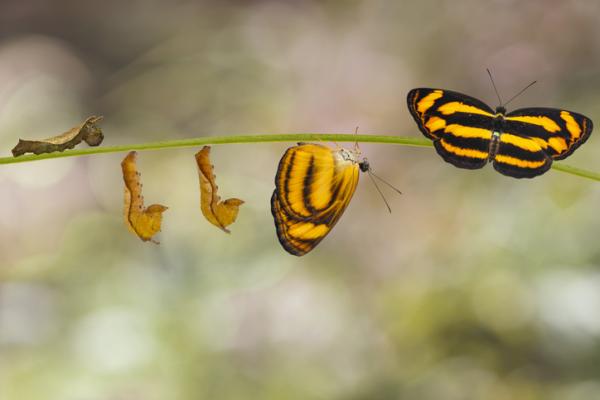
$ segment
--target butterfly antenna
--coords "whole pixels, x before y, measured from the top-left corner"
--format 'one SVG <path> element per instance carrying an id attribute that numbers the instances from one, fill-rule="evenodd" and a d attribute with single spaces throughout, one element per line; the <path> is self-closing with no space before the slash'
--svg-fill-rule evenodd
<path id="1" fill-rule="evenodd" d="M 382 192 L 373 176 L 372 172 L 369 170 L 367 171 L 370 178 L 384 202 L 390 214 L 392 212 L 390 206 Z"/>
<path id="2" fill-rule="evenodd" d="M 358 141 L 357 139 L 358 131 L 359 127 L 357 126 L 356 125 L 354 136 L 355 134 L 355 151 L 359 151 Z"/>
<path id="3" fill-rule="evenodd" d="M 395 191 L 399 194 L 402 194 L 402 192 L 390 183 L 377 175 L 370 170 L 369 171 L 370 175 L 371 175 L 375 178 L 376 178 L 380 181 L 385 184 L 389 187 Z"/>
<path id="4" fill-rule="evenodd" d="M 507 105 L 519 96 L 529 88 L 534 85 L 538 81 L 533 81 L 525 87 L 510 99 L 505 105 L 505 106 Z"/>
<path id="5" fill-rule="evenodd" d="M 488 74 L 495 92 L 499 101 L 499 104 L 501 107 L 504 106 L 500 95 L 498 90 L 493 79 L 493 77 L 489 68 L 486 68 L 486 70 Z"/>

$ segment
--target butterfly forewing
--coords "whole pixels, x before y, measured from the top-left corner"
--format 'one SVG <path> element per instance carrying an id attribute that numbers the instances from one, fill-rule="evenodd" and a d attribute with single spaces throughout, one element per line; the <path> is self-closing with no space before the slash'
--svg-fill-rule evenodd
<path id="1" fill-rule="evenodd" d="M 455 124 L 469 127 L 488 128 L 494 116 L 494 112 L 491 108 L 481 101 L 475 98 L 453 91 L 439 89 L 421 88 L 410 90 L 407 97 L 408 108 L 415 119 L 421 131 L 428 137 L 432 139 L 440 138 L 443 134 L 446 126 Z"/>
<path id="2" fill-rule="evenodd" d="M 433 140 L 437 152 L 448 162 L 460 168 L 476 169 L 481 168 L 488 162 L 490 143 L 492 135 L 491 129 L 494 117 L 494 111 L 484 103 L 472 97 L 456 92 L 438 89 L 419 88 L 410 91 L 407 98 L 408 107 L 418 126 L 425 136 Z"/>
<path id="3" fill-rule="evenodd" d="M 356 162 L 345 160 L 339 154 L 340 150 L 333 150 L 325 146 L 314 144 L 301 144 L 288 149 L 281 159 L 275 180 L 276 187 L 271 200 L 271 207 L 280 243 L 290 253 L 296 255 L 304 255 L 315 247 L 330 231 L 341 216 L 352 198 L 358 182 L 359 167 Z"/>
<path id="4" fill-rule="evenodd" d="M 508 113 L 505 118 L 505 128 L 507 132 L 514 132 L 522 136 L 529 137 L 538 142 L 542 148 L 552 159 L 559 160 L 565 158 L 588 139 L 593 128 L 593 123 L 589 118 L 574 112 L 550 108 L 523 108 Z"/>

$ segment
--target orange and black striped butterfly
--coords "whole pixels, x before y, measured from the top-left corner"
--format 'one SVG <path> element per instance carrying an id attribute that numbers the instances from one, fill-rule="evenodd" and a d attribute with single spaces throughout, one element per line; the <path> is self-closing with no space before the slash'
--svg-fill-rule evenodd
<path id="1" fill-rule="evenodd" d="M 409 91 L 407 98 L 408 107 L 422 133 L 433 141 L 438 154 L 446 161 L 460 168 L 479 169 L 491 161 L 496 170 L 505 175 L 516 178 L 532 178 L 542 174 L 550 168 L 553 160 L 563 160 L 588 139 L 593 129 L 592 120 L 582 115 L 574 112 L 550 108 L 524 108 L 507 113 L 504 106 L 497 107 L 495 111 L 478 99 L 457 92 L 441 89 L 420 88 Z"/>
<path id="2" fill-rule="evenodd" d="M 293 255 L 301 256 L 312 250 L 331 230 L 348 206 L 358 184 L 360 170 L 364 172 L 371 171 L 367 159 L 360 160 L 360 153 L 357 147 L 353 150 L 341 148 L 336 150 L 319 144 L 298 143 L 298 145 L 287 149 L 280 161 L 275 180 L 276 187 L 271 198 L 271 209 L 275 222 L 278 238 L 284 249 Z"/>

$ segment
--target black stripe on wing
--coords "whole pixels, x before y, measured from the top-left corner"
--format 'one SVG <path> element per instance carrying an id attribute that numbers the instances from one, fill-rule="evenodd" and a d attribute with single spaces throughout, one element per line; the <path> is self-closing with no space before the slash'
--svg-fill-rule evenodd
<path id="1" fill-rule="evenodd" d="M 314 179 L 315 167 L 315 157 L 311 154 L 305 173 L 303 184 L 302 193 L 302 198 L 304 203 L 304 207 L 312 214 L 317 213 L 311 201 L 310 197 L 312 185 Z"/>
<path id="2" fill-rule="evenodd" d="M 301 256 L 309 252 L 322 240 L 324 236 L 317 239 L 308 240 L 295 237 L 290 234 L 289 230 L 293 225 L 303 223 L 303 221 L 293 219 L 281 206 L 280 199 L 278 192 L 275 190 L 271 198 L 271 209 L 275 222 L 276 231 L 279 242 L 286 251 L 292 255 Z"/>
<path id="3" fill-rule="evenodd" d="M 500 141 L 497 152 L 494 157 L 493 165 L 496 170 L 504 175 L 516 178 L 532 178 L 542 174 L 549 170 L 552 164 L 552 160 L 545 151 L 540 148 L 536 151 L 532 148 L 531 150 L 527 150 L 510 143 Z M 533 140 L 531 139 L 522 139 L 525 140 Z"/>
<path id="4" fill-rule="evenodd" d="M 479 169 L 486 165 L 488 161 L 488 147 L 482 145 L 481 143 L 474 143 L 466 144 L 472 140 L 466 139 L 455 140 L 457 139 L 443 138 L 438 140 L 434 141 L 434 146 L 439 155 L 447 162 L 457 167 L 467 169 Z M 462 144 L 462 147 L 454 145 L 456 141 Z M 483 146 L 486 150 L 480 150 Z"/>

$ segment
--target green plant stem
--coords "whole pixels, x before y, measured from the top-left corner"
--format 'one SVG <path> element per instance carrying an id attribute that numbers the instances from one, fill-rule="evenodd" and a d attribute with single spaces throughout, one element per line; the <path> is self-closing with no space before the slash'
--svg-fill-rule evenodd
<path id="1" fill-rule="evenodd" d="M 346 142 L 380 143 L 419 147 L 432 147 L 432 142 L 423 138 L 377 135 L 331 134 L 305 133 L 292 134 L 245 135 L 223 136 L 209 136 L 197 138 L 165 141 L 126 145 L 95 147 L 86 148 L 34 155 L 26 155 L 18 157 L 0 157 L 0 164 L 9 164 L 67 157 L 72 157 L 96 154 L 132 151 L 158 150 L 172 148 L 196 147 L 206 145 L 253 143 L 278 142 Z M 600 181 L 600 173 L 590 171 L 554 162 L 552 168 L 556 170 L 593 180 Z"/>
<path id="2" fill-rule="evenodd" d="M 221 136 L 209 136 L 196 138 L 135 144 L 83 148 L 61 152 L 46 153 L 37 155 L 30 154 L 18 157 L 8 157 L 0 158 L 0 164 L 8 164 L 48 159 L 106 153 L 131 151 L 158 150 L 172 148 L 196 147 L 206 145 L 277 142 L 367 142 L 396 144 L 425 147 L 433 145 L 427 139 L 407 137 L 343 134 L 328 134 L 301 133 L 295 134 L 251 135 Z"/>
<path id="3" fill-rule="evenodd" d="M 578 176 L 586 178 L 597 181 L 600 181 L 600 173 L 595 172 L 571 166 L 566 164 L 554 162 L 552 166 L 553 169 L 559 171 Z"/>

